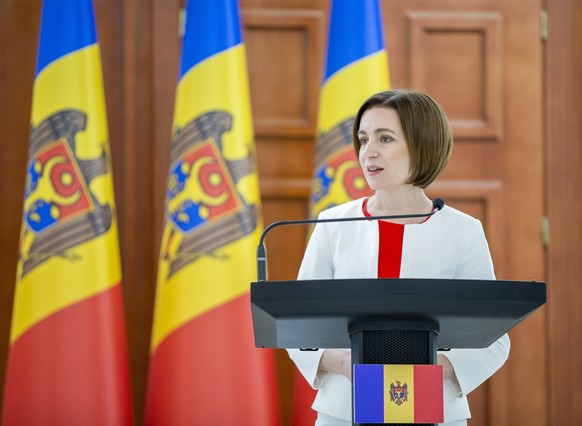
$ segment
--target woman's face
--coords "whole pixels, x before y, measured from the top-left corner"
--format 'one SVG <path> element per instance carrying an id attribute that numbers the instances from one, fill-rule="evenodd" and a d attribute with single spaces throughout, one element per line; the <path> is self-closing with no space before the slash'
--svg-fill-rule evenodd
<path id="1" fill-rule="evenodd" d="M 404 137 L 399 117 L 396 111 L 392 108 L 377 107 L 364 111 L 361 118 L 358 136 L 360 142 L 359 161 L 368 184 L 372 190 L 377 191 L 405 185 L 410 175 L 410 157 L 407 142 Z"/>

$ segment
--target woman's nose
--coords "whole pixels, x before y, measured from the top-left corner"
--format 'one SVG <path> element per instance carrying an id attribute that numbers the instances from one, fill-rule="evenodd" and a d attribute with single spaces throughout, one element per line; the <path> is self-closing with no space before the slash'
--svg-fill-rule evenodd
<path id="1" fill-rule="evenodd" d="M 363 148 L 362 147 L 363 151 L 362 153 L 364 157 L 369 158 L 374 158 L 378 156 L 378 152 L 376 148 L 373 143 L 369 142 Z"/>

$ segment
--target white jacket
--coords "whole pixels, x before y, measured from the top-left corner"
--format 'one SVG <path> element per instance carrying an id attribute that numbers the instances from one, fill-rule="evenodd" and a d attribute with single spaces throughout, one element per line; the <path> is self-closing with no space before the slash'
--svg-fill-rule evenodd
<path id="1" fill-rule="evenodd" d="M 400 278 L 469 279 L 495 280 L 495 276 L 487 242 L 481 224 L 478 220 L 450 207 L 446 206 L 422 224 L 405 224 Z M 299 272 L 298 280 L 340 278 L 377 278 L 379 238 L 378 223 L 373 221 L 323 223 L 316 226 L 308 244 Z M 444 386 L 445 422 L 470 418 L 470 412 L 466 395 L 486 380 L 502 366 L 509 354 L 509 337 L 505 335 L 486 349 L 455 349 L 442 353 L 451 361 L 460 385 L 446 380 Z M 351 383 L 344 376 L 317 370 L 324 350 L 312 352 L 289 349 L 289 354 L 305 378 L 318 392 L 312 407 L 316 411 L 348 421 L 352 420 Z M 363 216 L 362 206 L 363 198 L 330 209 L 321 213 L 318 218 Z"/>

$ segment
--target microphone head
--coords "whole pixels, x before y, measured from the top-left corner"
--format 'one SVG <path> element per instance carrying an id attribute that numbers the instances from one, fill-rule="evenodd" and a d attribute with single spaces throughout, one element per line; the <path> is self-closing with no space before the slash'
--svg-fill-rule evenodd
<path id="1" fill-rule="evenodd" d="M 445 203 L 444 202 L 441 198 L 436 198 L 433 202 L 433 208 L 435 211 L 439 211 L 443 208 Z"/>

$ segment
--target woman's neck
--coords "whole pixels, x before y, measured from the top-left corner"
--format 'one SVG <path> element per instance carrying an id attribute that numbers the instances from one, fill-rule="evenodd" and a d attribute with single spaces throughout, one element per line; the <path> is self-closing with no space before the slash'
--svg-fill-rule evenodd
<path id="1" fill-rule="evenodd" d="M 429 213 L 432 209 L 432 202 L 425 194 L 423 188 L 409 186 L 391 190 L 376 191 L 369 199 L 367 205 L 368 212 L 373 216 L 388 215 L 413 214 L 417 214 Z M 403 223 L 412 223 L 421 222 L 425 219 L 421 218 L 419 220 L 403 221 Z"/>

